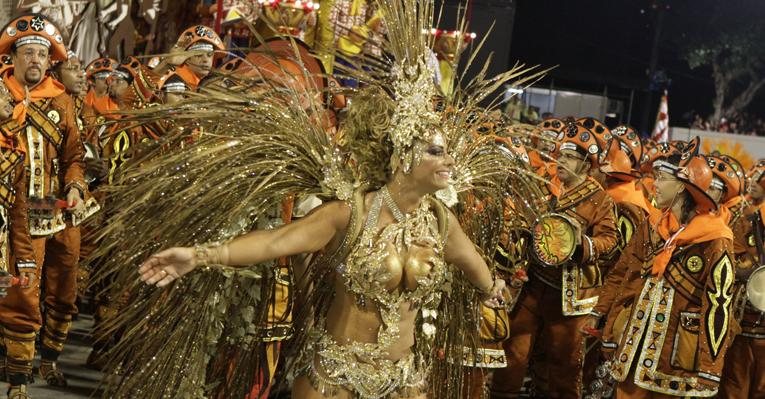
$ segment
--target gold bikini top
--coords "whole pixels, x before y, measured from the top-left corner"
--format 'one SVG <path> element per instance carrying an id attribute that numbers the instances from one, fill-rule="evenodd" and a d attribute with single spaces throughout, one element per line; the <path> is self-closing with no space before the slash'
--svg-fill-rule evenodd
<path id="1" fill-rule="evenodd" d="M 411 308 L 421 307 L 443 285 L 447 274 L 443 251 L 445 240 L 445 211 L 435 198 L 426 197 L 415 211 L 388 225 L 378 232 L 377 226 L 385 194 L 385 187 L 376 193 L 362 232 L 351 248 L 346 260 L 337 266 L 337 271 L 344 279 L 347 290 L 355 295 L 360 306 L 365 306 L 369 299 L 378 307 L 383 323 L 378 332 L 378 346 L 386 348 L 399 339 L 400 308 L 407 302 Z M 396 205 L 386 201 L 388 207 Z M 396 208 L 393 215 L 398 213 Z"/>

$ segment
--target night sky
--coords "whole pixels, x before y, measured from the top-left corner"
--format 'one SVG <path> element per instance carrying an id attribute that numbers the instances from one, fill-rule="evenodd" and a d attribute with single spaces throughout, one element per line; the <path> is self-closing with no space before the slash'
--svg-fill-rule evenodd
<path id="1" fill-rule="evenodd" d="M 556 87 L 601 94 L 607 84 L 609 97 L 628 100 L 631 88 L 637 90 L 630 123 L 639 127 L 646 102 L 647 73 L 651 49 L 651 37 L 656 11 L 651 6 L 657 1 L 643 0 L 592 0 L 563 1 L 515 0 L 515 9 L 508 61 L 511 65 L 516 59 L 530 65 L 559 66 L 537 85 L 548 88 L 552 80 Z M 671 82 L 669 89 L 669 111 L 672 125 L 684 124 L 683 114 L 693 110 L 705 115 L 711 114 L 714 91 L 710 67 L 691 70 L 681 57 L 676 43 L 681 41 L 684 24 L 703 25 L 709 21 L 709 13 L 722 4 L 728 4 L 744 17 L 764 14 L 765 2 L 733 0 L 704 0 L 666 1 L 662 4 L 667 4 L 659 50 L 658 69 L 665 70 Z M 765 88 L 748 111 L 760 114 L 765 106 Z M 653 123 L 660 95 L 655 91 L 650 97 L 650 129 Z M 482 3 L 478 0 L 473 7 L 480 8 Z"/>

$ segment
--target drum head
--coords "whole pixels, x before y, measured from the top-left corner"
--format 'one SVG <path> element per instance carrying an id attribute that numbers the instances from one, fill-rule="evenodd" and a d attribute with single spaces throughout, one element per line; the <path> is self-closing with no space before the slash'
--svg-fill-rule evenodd
<path id="1" fill-rule="evenodd" d="M 540 217 L 532 229 L 532 251 L 537 260 L 547 266 L 558 266 L 563 264 L 570 260 L 576 249 L 576 231 L 571 221 L 565 216 L 558 214 L 550 213 Z"/>
<path id="2" fill-rule="evenodd" d="M 765 311 L 765 265 L 761 265 L 754 271 L 752 273 L 747 281 L 746 290 L 749 302 L 757 309 L 760 311 Z"/>

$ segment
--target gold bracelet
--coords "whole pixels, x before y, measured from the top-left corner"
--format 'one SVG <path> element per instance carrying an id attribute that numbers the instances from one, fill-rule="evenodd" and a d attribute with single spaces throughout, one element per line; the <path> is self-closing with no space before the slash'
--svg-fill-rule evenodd
<path id="1" fill-rule="evenodd" d="M 207 265 L 220 264 L 220 258 L 218 250 L 219 246 L 212 244 L 208 244 L 204 245 L 199 245 L 194 247 L 195 262 L 197 266 L 203 265 Z"/>

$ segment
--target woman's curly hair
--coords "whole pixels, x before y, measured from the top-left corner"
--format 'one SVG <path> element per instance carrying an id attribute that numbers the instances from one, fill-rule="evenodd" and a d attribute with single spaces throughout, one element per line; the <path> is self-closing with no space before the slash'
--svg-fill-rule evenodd
<path id="1" fill-rule="evenodd" d="M 387 182 L 392 174 L 391 163 L 391 157 L 393 153 L 393 144 L 388 134 L 395 105 L 394 100 L 383 90 L 376 86 L 369 86 L 358 91 L 353 97 L 349 108 L 345 116 L 343 134 L 340 144 L 344 150 L 350 153 L 358 180 L 363 183 L 368 184 L 371 189 L 379 188 Z"/>

